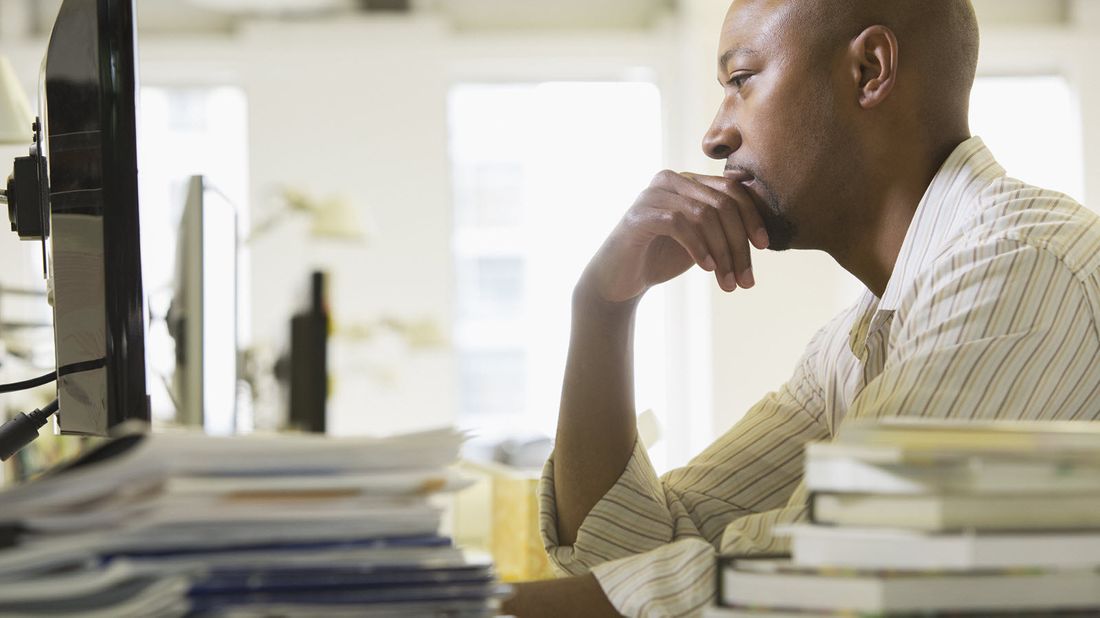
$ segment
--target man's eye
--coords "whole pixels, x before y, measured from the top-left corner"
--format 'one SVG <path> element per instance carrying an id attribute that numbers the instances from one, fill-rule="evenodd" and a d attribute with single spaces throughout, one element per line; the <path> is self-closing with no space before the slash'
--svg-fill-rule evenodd
<path id="1" fill-rule="evenodd" d="M 742 88 L 747 80 L 751 77 L 751 74 L 746 72 L 734 73 L 729 79 L 727 83 L 731 86 L 738 89 Z"/>

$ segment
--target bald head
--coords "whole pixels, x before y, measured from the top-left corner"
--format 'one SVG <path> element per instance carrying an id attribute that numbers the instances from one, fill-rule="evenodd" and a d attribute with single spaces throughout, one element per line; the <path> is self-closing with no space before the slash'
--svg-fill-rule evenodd
<path id="1" fill-rule="evenodd" d="M 897 37 L 899 48 L 899 74 L 905 75 L 901 82 L 911 87 L 909 94 L 920 117 L 930 130 L 947 125 L 966 125 L 970 94 L 978 61 L 979 33 L 974 10 L 970 0 L 793 0 L 778 0 L 778 3 L 792 2 L 792 21 L 807 38 L 808 47 L 820 58 L 827 59 L 836 51 L 842 49 L 869 27 L 879 25 L 889 28 Z"/>

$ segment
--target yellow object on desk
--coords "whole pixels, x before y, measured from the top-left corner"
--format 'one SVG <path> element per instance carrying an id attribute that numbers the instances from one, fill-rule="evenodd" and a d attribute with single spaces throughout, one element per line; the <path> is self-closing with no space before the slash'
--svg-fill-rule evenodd
<path id="1" fill-rule="evenodd" d="M 461 547 L 484 549 L 491 554 L 499 577 L 504 583 L 554 578 L 554 574 L 545 552 L 539 531 L 538 494 L 539 470 L 524 470 L 497 464 L 463 461 L 460 469 L 479 478 L 477 485 L 458 493 L 455 506 L 455 538 Z"/>

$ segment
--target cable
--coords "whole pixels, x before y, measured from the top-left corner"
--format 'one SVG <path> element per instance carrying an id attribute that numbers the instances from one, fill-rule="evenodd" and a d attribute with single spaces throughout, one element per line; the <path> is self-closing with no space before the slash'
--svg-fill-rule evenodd
<path id="1" fill-rule="evenodd" d="M 41 376 L 27 380 L 5 384 L 0 384 L 0 393 L 6 393 L 24 390 L 51 383 L 57 380 L 57 372 L 51 372 Z"/>
<path id="2" fill-rule="evenodd" d="M 0 460 L 5 461 L 18 451 L 25 447 L 38 436 L 38 431 L 59 408 L 59 401 L 55 399 L 48 404 L 27 414 L 21 413 L 0 426 Z"/>
<path id="3" fill-rule="evenodd" d="M 59 399 L 55 398 L 47 405 L 30 413 L 28 417 L 36 420 L 40 420 L 42 424 L 53 414 L 59 410 Z"/>

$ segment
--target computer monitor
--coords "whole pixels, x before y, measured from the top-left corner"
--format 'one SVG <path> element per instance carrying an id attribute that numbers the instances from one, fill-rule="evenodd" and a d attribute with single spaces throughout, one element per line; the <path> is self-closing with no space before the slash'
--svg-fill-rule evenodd
<path id="1" fill-rule="evenodd" d="M 48 248 L 48 276 L 53 303 L 60 432 L 70 434 L 103 435 L 113 426 L 130 419 L 150 420 L 145 378 L 145 324 L 140 252 L 137 167 L 136 112 L 137 95 L 134 0 L 63 0 L 54 25 L 42 73 L 45 96 L 36 141 L 35 169 L 16 167 L 18 205 L 11 210 L 22 214 L 21 237 L 42 239 Z M 41 220 L 26 214 L 35 200 Z M 33 198 L 40 188 L 42 200 Z"/>
<path id="2" fill-rule="evenodd" d="M 211 435 L 226 435 L 234 433 L 237 427 L 236 408 L 237 370 L 237 229 L 235 208 L 219 190 L 209 186 L 203 176 L 192 176 L 189 182 L 177 240 L 174 295 L 167 316 L 168 329 L 175 341 L 175 367 L 172 383 L 173 398 L 177 406 L 177 419 L 180 424 L 202 427 Z"/>

